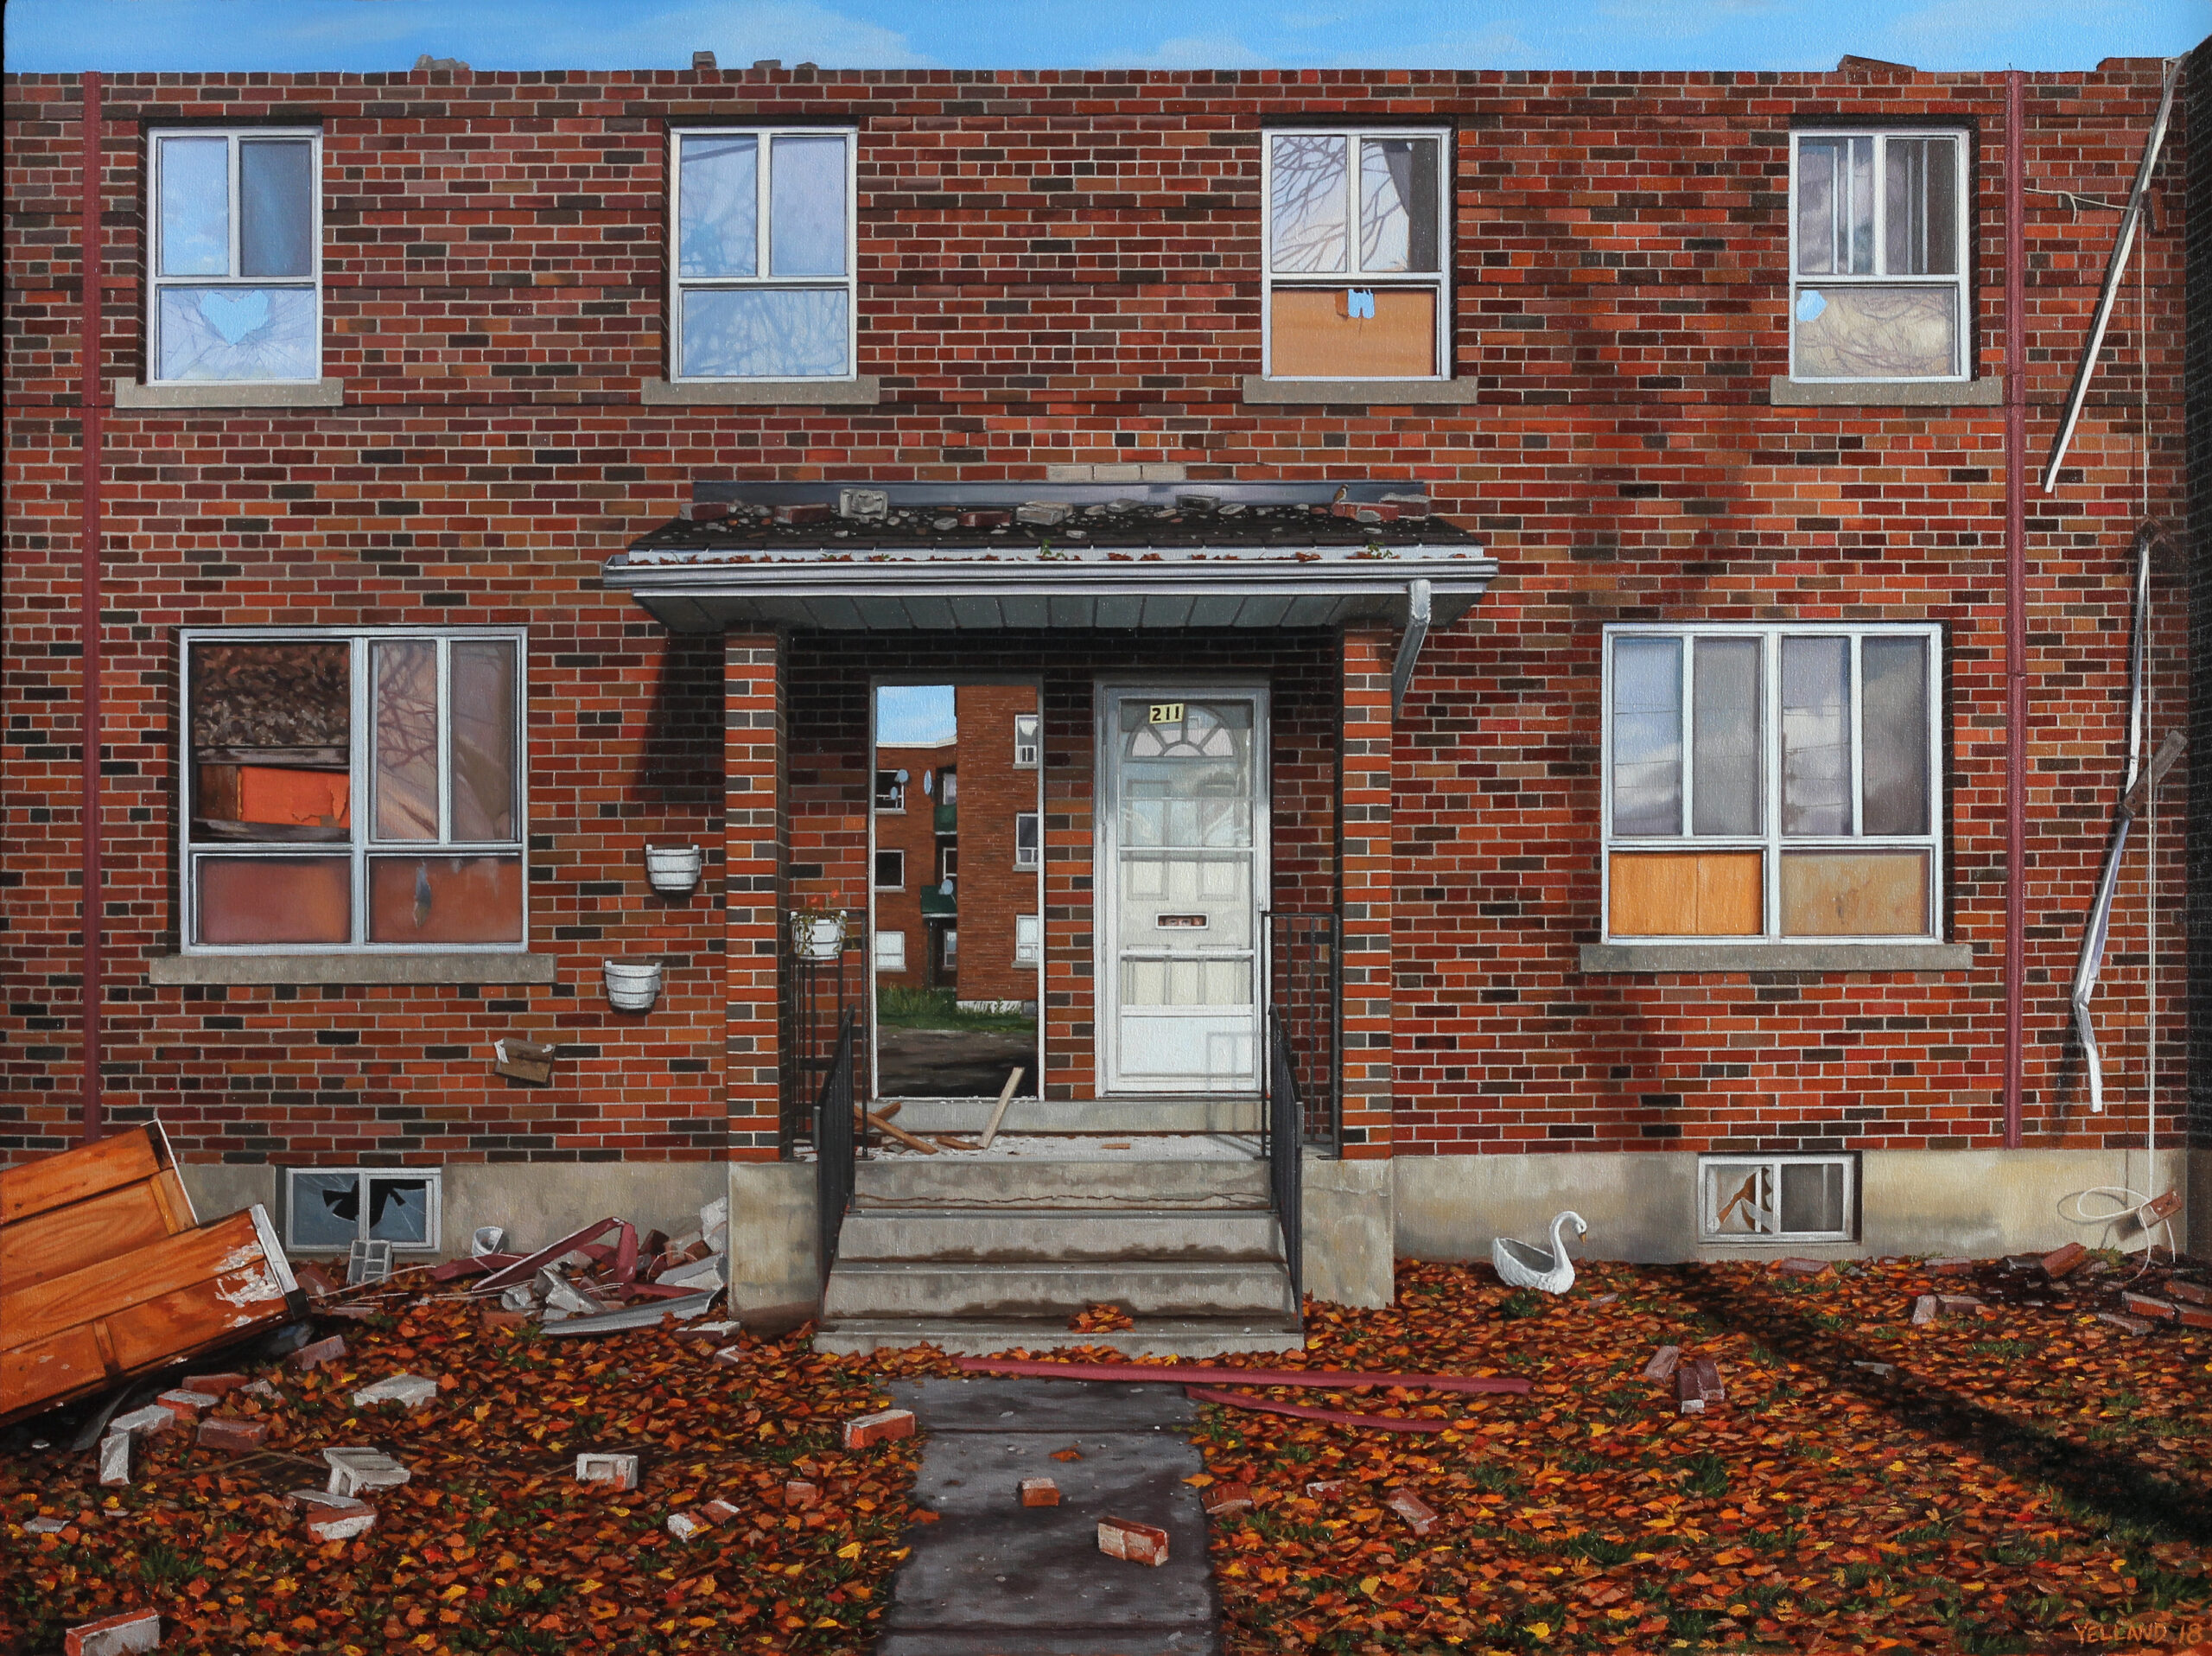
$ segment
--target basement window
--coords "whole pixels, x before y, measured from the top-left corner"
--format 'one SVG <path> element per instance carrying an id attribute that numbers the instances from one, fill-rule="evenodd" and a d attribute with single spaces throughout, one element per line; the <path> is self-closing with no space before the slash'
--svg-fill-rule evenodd
<path id="1" fill-rule="evenodd" d="M 396 1252 L 432 1252 L 439 1250 L 442 1171 L 432 1169 L 292 1169 L 287 1170 L 285 1246 L 303 1252 L 348 1251 L 356 1241 L 388 1242 Z"/>
<path id="2" fill-rule="evenodd" d="M 182 643 L 188 803 L 181 826 L 185 952 L 518 951 L 526 942 L 523 743 L 524 636 L 517 630 L 186 632 Z"/>
<path id="3" fill-rule="evenodd" d="M 1711 1244 L 1844 1242 L 1855 1239 L 1858 1202 L 1856 1157 L 1847 1156 L 1786 1156 L 1704 1157 L 1700 1162 L 1700 1240 Z"/>

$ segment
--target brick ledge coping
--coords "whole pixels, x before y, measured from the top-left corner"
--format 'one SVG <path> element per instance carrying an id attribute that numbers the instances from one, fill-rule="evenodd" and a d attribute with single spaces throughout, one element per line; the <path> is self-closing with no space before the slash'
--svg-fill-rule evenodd
<path id="1" fill-rule="evenodd" d="M 296 955 L 268 953 L 249 955 L 159 954 L 149 958 L 149 979 L 154 984 L 226 985 L 346 984 L 551 984 L 557 981 L 556 958 L 543 953 L 491 954 L 427 952 Z"/>
<path id="2" fill-rule="evenodd" d="M 1580 951 L 1580 969 L 1586 973 L 1694 973 L 1795 971 L 1946 971 L 1972 967 L 1974 952 L 1970 945 L 1918 943 L 1842 944 L 1649 944 L 1584 945 Z"/>

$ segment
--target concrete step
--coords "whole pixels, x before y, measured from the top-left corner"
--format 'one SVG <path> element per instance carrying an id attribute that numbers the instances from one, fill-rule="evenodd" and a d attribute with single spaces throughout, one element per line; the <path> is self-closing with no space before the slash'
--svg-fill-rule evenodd
<path id="1" fill-rule="evenodd" d="M 1269 1201 L 1268 1165 L 1259 1160 L 1055 1161 L 911 1156 L 865 1161 L 855 1164 L 855 1206 L 1005 1208 L 1120 1207 L 1146 1209 L 1267 1206 Z"/>
<path id="2" fill-rule="evenodd" d="M 841 1231 L 838 1262 L 931 1260 L 948 1264 L 1103 1263 L 1153 1260 L 1192 1263 L 1281 1263 L 1283 1256 L 1276 1216 L 1265 1207 L 1223 1208 L 996 1209 L 983 1211 L 957 1207 L 884 1208 L 862 1207 L 849 1213 Z"/>
<path id="3" fill-rule="evenodd" d="M 1066 1319 L 1096 1303 L 1111 1303 L 1138 1317 L 1192 1318 L 1294 1315 L 1287 1272 L 1279 1263 L 1222 1264 L 1145 1259 L 1096 1264 L 959 1264 L 925 1260 L 850 1261 L 839 1258 L 824 1288 L 823 1320 L 923 1318 L 946 1320 Z"/>
<path id="4" fill-rule="evenodd" d="M 1277 1353 L 1305 1350 L 1305 1337 L 1296 1318 L 1280 1316 L 1211 1319 L 1137 1319 L 1132 1329 L 1104 1333 L 1075 1333 L 1067 1329 L 1065 1320 L 848 1319 L 820 1324 L 812 1342 L 817 1352 L 867 1354 L 880 1349 L 903 1349 L 926 1344 L 954 1355 L 994 1355 L 1020 1349 L 1033 1352 L 1084 1347 L 1110 1348 L 1128 1357 L 1211 1358 L 1238 1353 Z"/>

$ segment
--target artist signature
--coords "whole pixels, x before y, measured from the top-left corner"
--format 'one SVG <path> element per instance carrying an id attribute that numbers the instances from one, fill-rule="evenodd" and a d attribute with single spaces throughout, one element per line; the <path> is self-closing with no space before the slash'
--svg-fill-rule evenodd
<path id="1" fill-rule="evenodd" d="M 2076 1623 L 2073 1630 L 2078 1643 L 2085 1645 L 2159 1641 L 2186 1646 L 2196 1646 L 2212 1637 L 2212 1624 L 2199 1622 L 2179 1622 L 2159 1618 L 2128 1621 L 2113 1624 Z"/>

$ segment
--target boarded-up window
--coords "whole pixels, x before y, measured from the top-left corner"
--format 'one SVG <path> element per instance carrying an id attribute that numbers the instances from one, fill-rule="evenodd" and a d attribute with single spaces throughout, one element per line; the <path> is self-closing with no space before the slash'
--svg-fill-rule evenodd
<path id="1" fill-rule="evenodd" d="M 1427 379 L 1446 374 L 1448 290 L 1444 230 L 1449 144 L 1442 131 L 1273 131 L 1264 153 L 1266 222 L 1262 242 L 1267 303 L 1267 373 L 1286 379 Z"/>
<path id="2" fill-rule="evenodd" d="M 1927 627 L 1679 627 L 1609 628 L 1605 640 L 1606 933 L 1614 938 L 1919 938 L 1937 933 L 1936 630 Z"/>
<path id="3" fill-rule="evenodd" d="M 189 635 L 185 643 L 187 763 L 187 947 L 516 946 L 524 940 L 521 754 L 522 638 L 512 634 L 405 634 L 270 637 L 231 634 Z"/>

